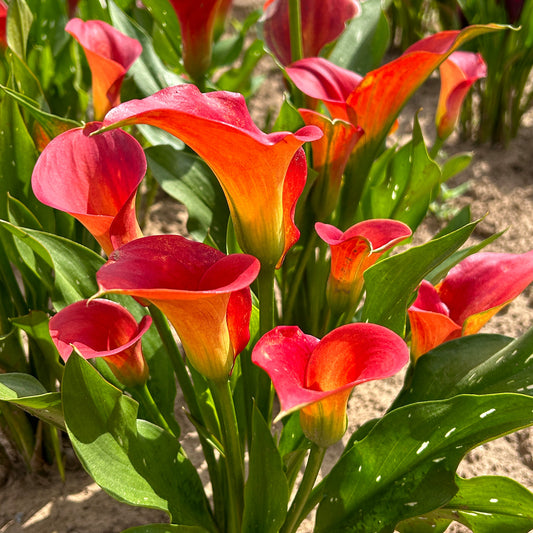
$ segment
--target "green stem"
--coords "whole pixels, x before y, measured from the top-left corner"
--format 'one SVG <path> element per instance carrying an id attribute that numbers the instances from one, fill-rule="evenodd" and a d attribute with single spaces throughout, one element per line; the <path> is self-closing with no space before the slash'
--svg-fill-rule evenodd
<path id="1" fill-rule="evenodd" d="M 152 422 L 157 423 L 161 427 L 167 431 L 173 436 L 177 438 L 179 436 L 172 430 L 156 404 L 145 382 L 144 384 L 132 389 L 132 393 L 148 412 Z"/>
<path id="2" fill-rule="evenodd" d="M 301 483 L 289 510 L 284 524 L 279 533 L 294 533 L 305 516 L 303 512 L 306 507 L 306 503 L 312 490 L 318 475 L 325 455 L 326 449 L 313 444 L 311 448 L 307 464 Z"/>
<path id="3" fill-rule="evenodd" d="M 228 520 L 227 529 L 228 533 L 238 533 L 241 529 L 243 506 L 244 472 L 243 457 L 241 451 L 238 426 L 229 380 L 225 381 L 210 382 L 210 386 L 219 416 L 225 455 L 224 460 L 228 484 Z"/>
<path id="4" fill-rule="evenodd" d="M 301 0 L 289 0 L 289 15 L 290 33 L 291 55 L 292 63 L 304 57 L 303 50 L 301 5 Z"/>

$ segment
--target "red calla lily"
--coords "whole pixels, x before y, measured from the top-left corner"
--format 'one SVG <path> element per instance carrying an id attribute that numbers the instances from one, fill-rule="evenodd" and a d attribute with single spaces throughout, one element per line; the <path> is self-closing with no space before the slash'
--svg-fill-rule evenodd
<path id="1" fill-rule="evenodd" d="M 476 333 L 500 310 L 520 294 L 533 280 L 533 251 L 522 254 L 496 253 L 480 253 L 470 256 L 450 270 L 448 274 L 441 283 L 434 287 L 428 281 L 423 281 L 419 289 L 417 298 L 408 311 L 411 327 L 411 352 L 415 360 L 445 341 L 462 336 Z"/>
<path id="2" fill-rule="evenodd" d="M 301 14 L 303 57 L 309 57 L 318 56 L 324 46 L 338 38 L 345 28 L 345 23 L 360 13 L 361 6 L 358 0 L 301 0 Z M 265 41 L 268 47 L 283 65 L 288 65 L 291 61 L 290 27 L 289 20 L 289 0 L 267 0 L 264 5 L 263 30 Z"/>
<path id="3" fill-rule="evenodd" d="M 126 244 L 111 254 L 109 260 L 97 273 L 97 282 L 102 293 L 126 294 L 149 301 L 158 307 L 169 319 L 179 336 L 190 362 L 201 374 L 213 380 L 227 379 L 236 357 L 245 347 L 249 339 L 249 323 L 251 312 L 251 298 L 249 286 L 255 279 L 260 269 L 259 261 L 254 257 L 243 254 L 226 255 L 212 247 L 175 235 L 159 235 L 141 238 Z"/>
<path id="4" fill-rule="evenodd" d="M 181 32 L 182 50 L 184 67 L 193 80 L 199 80 L 207 71 L 211 63 L 212 45 L 215 26 L 220 26 L 220 18 L 225 15 L 229 6 L 227 0 L 202 0 L 199 4 L 198 0 L 169 0 L 179 20 Z"/>
<path id="5" fill-rule="evenodd" d="M 96 357 L 103 357 L 118 380 L 126 386 L 136 386 L 144 384 L 148 378 L 149 370 L 142 352 L 141 338 L 148 330 L 152 321 L 151 317 L 145 315 L 138 324 L 130 312 L 117 303 L 107 300 L 95 299 L 89 301 L 85 300 L 77 302 L 66 307 L 60 311 L 50 319 L 49 328 L 52 339 L 57 348 L 62 359 L 67 361 L 75 347 L 86 360 Z"/>
<path id="6" fill-rule="evenodd" d="M 136 193 L 146 171 L 146 161 L 143 149 L 134 137 L 121 130 L 116 130 L 96 136 L 89 136 L 102 125 L 93 121 L 82 128 L 72 129 L 56 137 L 46 146 L 35 165 L 32 176 L 32 186 L 34 194 L 42 203 L 70 214 L 79 220 L 97 240 L 107 255 L 115 248 L 128 241 L 143 236 L 135 215 L 135 203 Z"/>
<path id="7" fill-rule="evenodd" d="M 323 101 L 332 118 L 345 120 L 357 125 L 357 117 L 351 107 L 347 106 L 346 102 L 349 96 L 361 82 L 363 77 L 356 73 L 338 66 L 323 58 L 315 57 L 310 57 L 295 62 L 286 68 L 287 74 L 296 86 L 306 95 L 314 100 L 319 100 Z"/>
<path id="8" fill-rule="evenodd" d="M 162 90 L 144 99 L 126 102 L 110 111 L 103 122 L 106 127 L 117 127 L 129 124 L 145 123 L 161 128 L 180 138 L 201 156 L 211 168 L 217 177 L 226 196 L 239 244 L 244 251 L 258 257 L 263 265 L 280 266 L 287 251 L 299 239 L 299 232 L 294 223 L 294 211 L 296 202 L 304 187 L 307 173 L 305 155 L 301 147 L 304 142 L 319 139 L 323 133 L 315 126 L 306 126 L 295 133 L 281 132 L 265 134 L 252 122 L 243 95 L 221 91 L 203 94 L 193 85 L 181 85 Z"/>
<path id="9" fill-rule="evenodd" d="M 347 122 L 337 119 L 331 120 L 327 117 L 317 112 L 305 109 L 298 109 L 306 125 L 314 125 L 320 128 L 324 134 L 320 139 L 312 142 L 313 154 L 313 168 L 318 174 L 314 183 L 311 199 L 314 211 L 319 220 L 324 220 L 332 213 L 336 205 L 340 191 L 344 170 L 355 145 L 363 134 L 363 130 Z"/>
<path id="10" fill-rule="evenodd" d="M 0 0 L 0 50 L 7 48 L 7 36 L 6 29 L 7 17 L 8 7 L 6 3 L 2 0 Z"/>
<path id="11" fill-rule="evenodd" d="M 120 91 L 125 74 L 142 52 L 142 46 L 138 41 L 129 37 L 103 21 L 97 20 L 83 21 L 77 17 L 67 23 L 65 30 L 73 36 L 83 48 L 92 74 L 92 84 L 94 115 L 96 120 L 101 120 L 109 109 L 120 103 Z"/>
<path id="12" fill-rule="evenodd" d="M 409 360 L 409 351 L 404 341 L 396 334 L 382 326 L 366 323 L 352 323 L 333 330 L 320 340 L 304 333 L 297 326 L 279 326 L 264 335 L 255 346 L 252 353 L 252 361 L 268 373 L 279 397 L 281 408 L 278 419 L 299 409 L 302 428 L 307 437 L 321 447 L 327 447 L 340 440 L 346 429 L 346 404 L 353 388 L 363 382 L 390 377 L 400 370 Z"/>
<path id="13" fill-rule="evenodd" d="M 437 134 L 440 139 L 446 139 L 453 131 L 458 119 L 463 101 L 474 82 L 481 78 L 486 77 L 487 71 L 487 67 L 481 55 L 470 52 L 464 52 L 458 51 L 451 54 L 439 67 L 441 80 L 441 88 L 436 115 Z"/>
<path id="14" fill-rule="evenodd" d="M 366 269 L 373 265 L 385 252 L 403 240 L 411 236 L 412 232 L 408 225 L 395 220 L 381 219 L 372 219 L 358 223 L 344 232 L 329 224 L 316 223 L 315 228 L 319 236 L 330 246 L 331 254 L 331 267 L 326 292 L 329 305 L 334 313 L 354 312 L 362 292 L 364 283 L 363 275 Z"/>

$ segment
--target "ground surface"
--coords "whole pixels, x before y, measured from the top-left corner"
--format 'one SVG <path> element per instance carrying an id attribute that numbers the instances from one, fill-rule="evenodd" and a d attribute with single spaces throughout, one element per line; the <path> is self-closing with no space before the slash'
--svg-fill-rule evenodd
<path id="1" fill-rule="evenodd" d="M 0 490 L 0 533 L 118 533 L 131 526 L 165 521 L 163 514 L 155 511 L 138 509 L 116 502 L 97 487 L 72 458 L 64 484 L 53 471 L 40 475 L 10 475 Z M 525 117 L 520 134 L 507 149 L 487 146 L 478 147 L 463 143 L 450 146 L 450 151 L 473 150 L 476 155 L 473 164 L 455 183 L 471 180 L 471 186 L 466 194 L 454 202 L 457 207 L 470 203 L 474 217 L 487 216 L 473 238 L 478 241 L 495 232 L 508 228 L 506 234 L 489 247 L 490 251 L 525 252 L 533 247 L 533 111 Z M 469 454 L 460 466 L 460 473 L 466 477 L 485 474 L 509 475 L 533 490 L 533 446 L 531 430 L 525 430 L 477 448 Z M 362 385 L 355 390 L 350 402 L 349 422 L 355 426 L 384 412 L 401 385 L 401 377 L 396 377 L 385 381 Z M 530 287 L 503 313 L 495 318 L 484 330 L 517 336 L 533 325 L 533 291 Z M 153 232 L 174 232 L 184 225 L 183 214 L 162 200 L 152 211 L 150 226 Z M 435 80 L 431 80 L 406 110 L 404 124 L 409 124 L 417 108 L 422 107 L 422 121 L 430 127 L 438 85 Z M 418 232 L 417 239 L 423 242 L 436 232 L 440 224 L 439 220 L 430 218 Z M 341 450 L 340 444 L 329 451 L 324 469 L 329 468 Z M 192 434 L 186 437 L 191 454 L 196 449 Z M 246 8 L 251 0 L 241 0 L 236 6 Z M 261 106 L 254 103 L 253 111 L 262 112 Z M 302 531 L 310 531 L 310 523 L 303 524 Z M 267 91 L 264 96 L 271 97 L 273 91 Z"/>

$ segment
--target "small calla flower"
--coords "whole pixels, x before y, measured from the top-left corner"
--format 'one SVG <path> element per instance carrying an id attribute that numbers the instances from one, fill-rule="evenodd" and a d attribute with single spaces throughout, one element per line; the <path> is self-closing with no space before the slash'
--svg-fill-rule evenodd
<path id="1" fill-rule="evenodd" d="M 83 21 L 77 17 L 67 23 L 65 30 L 73 36 L 83 48 L 92 74 L 92 85 L 94 116 L 96 120 L 101 120 L 109 109 L 120 103 L 120 90 L 127 71 L 142 52 L 142 46 L 136 39 L 130 38 L 103 21 L 97 20 Z"/>
<path id="2" fill-rule="evenodd" d="M 444 140 L 452 133 L 458 119 L 463 101 L 470 88 L 477 80 L 486 76 L 487 72 L 487 67 L 481 55 L 471 52 L 464 52 L 458 51 L 451 54 L 439 67 L 441 80 L 441 89 L 437 108 L 436 117 L 437 133 L 439 138 Z"/>
<path id="3" fill-rule="evenodd" d="M 256 278 L 260 268 L 259 262 L 255 257 L 243 254 L 226 255 L 212 247 L 175 235 L 160 235 L 141 238 L 126 244 L 111 254 L 108 261 L 97 273 L 97 282 L 102 293 L 126 294 L 149 301 L 159 308 L 171 322 L 179 336 L 189 360 L 196 370 L 206 377 L 215 381 L 227 379 L 236 357 L 245 347 L 250 337 L 249 326 L 251 311 L 251 298 L 249 286 Z"/>
<path id="4" fill-rule="evenodd" d="M 400 370 L 409 360 L 409 351 L 404 341 L 395 333 L 381 326 L 367 323 L 352 323 L 333 330 L 320 340 L 304 333 L 297 326 L 279 326 L 264 335 L 255 346 L 252 353 L 252 361 L 268 373 L 280 400 L 281 410 L 278 419 L 300 409 L 300 422 L 306 436 L 321 447 L 328 447 L 341 439 L 347 427 L 346 408 L 349 397 L 354 387 L 363 382 L 390 377 Z"/>
<path id="5" fill-rule="evenodd" d="M 524 0 L 504 0 L 504 5 L 507 12 L 509 22 L 512 24 L 518 22 L 521 16 L 524 5 Z M 501 0 L 497 0 L 497 3 L 501 3 Z"/>
<path id="6" fill-rule="evenodd" d="M 135 214 L 135 203 L 136 193 L 146 171 L 146 160 L 142 147 L 135 138 L 120 129 L 95 136 L 89 136 L 100 127 L 100 123 L 92 122 L 81 128 L 72 129 L 56 137 L 45 147 L 34 168 L 32 176 L 32 185 L 33 191 L 38 200 L 47 205 L 70 214 L 80 221 L 98 241 L 107 255 L 115 248 L 142 235 Z"/>
<path id="7" fill-rule="evenodd" d="M 198 80 L 206 73 L 210 65 L 215 26 L 220 27 L 220 19 L 228 9 L 227 0 L 204 0 L 200 3 L 196 0 L 169 0 L 179 20 L 181 33 L 183 61 L 185 69 L 193 80 Z"/>
<path id="8" fill-rule="evenodd" d="M 150 316 L 144 316 L 139 324 L 135 319 L 124 307 L 112 301 L 101 299 L 95 299 L 89 301 L 85 300 L 74 303 L 64 308 L 51 318 L 49 322 L 49 328 L 52 339 L 57 348 L 62 359 L 66 362 L 75 347 L 85 359 L 90 359 L 102 356 L 118 380 L 126 386 L 134 387 L 146 383 L 149 374 L 149 370 L 142 352 L 141 338 L 148 330 L 152 321 Z"/>
<path id="9" fill-rule="evenodd" d="M 330 246 L 331 254 L 331 267 L 326 292 L 328 303 L 333 312 L 337 314 L 354 311 L 360 298 L 363 289 L 364 281 L 363 275 L 366 269 L 373 265 L 385 252 L 403 240 L 411 236 L 412 232 L 408 226 L 400 221 L 384 219 L 371 219 L 356 224 L 344 232 L 329 224 L 316 223 L 315 228 L 319 236 Z"/>
<path id="10" fill-rule="evenodd" d="M 324 134 L 320 139 L 312 142 L 312 150 L 313 168 L 318 174 L 314 184 L 311 198 L 314 211 L 319 220 L 324 220 L 332 213 L 336 205 L 341 186 L 343 173 L 354 146 L 363 134 L 362 129 L 339 119 L 331 120 L 327 117 L 317 112 L 305 109 L 298 109 L 306 125 L 314 125 L 321 128 Z"/>
<path id="11" fill-rule="evenodd" d="M 301 147 L 304 142 L 319 139 L 322 135 L 320 129 L 313 126 L 306 126 L 295 133 L 281 132 L 265 134 L 252 122 L 243 95 L 222 91 L 203 94 L 193 85 L 182 85 L 162 90 L 144 99 L 126 102 L 111 110 L 105 118 L 104 125 L 116 127 L 131 124 L 145 123 L 164 129 L 182 140 L 200 155 L 214 172 L 226 196 L 239 244 L 244 251 L 258 257 L 263 265 L 280 266 L 287 251 L 299 239 L 299 232 L 294 223 L 294 213 L 295 205 L 304 187 L 307 172 L 305 155 Z"/>
<path id="12" fill-rule="evenodd" d="M 303 57 L 309 57 L 318 56 L 324 46 L 338 38 L 345 28 L 345 23 L 359 14 L 361 8 L 358 0 L 301 0 L 301 14 Z M 289 0 L 267 0 L 264 5 L 263 26 L 264 38 L 268 47 L 283 65 L 288 65 L 291 61 L 290 27 L 289 20 Z"/>
<path id="13" fill-rule="evenodd" d="M 419 288 L 417 298 L 408 311 L 411 328 L 411 352 L 415 360 L 443 342 L 462 336 L 476 333 L 500 310 L 520 294 L 533 280 L 533 251 L 522 254 L 498 253 L 483 252 L 470 256 L 450 270 L 448 274 L 441 283 L 434 287 L 428 281 L 423 281 Z"/>

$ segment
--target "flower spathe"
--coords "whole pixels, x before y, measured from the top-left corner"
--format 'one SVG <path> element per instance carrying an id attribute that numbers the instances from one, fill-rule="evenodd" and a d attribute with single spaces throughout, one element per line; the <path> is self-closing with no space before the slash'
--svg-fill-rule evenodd
<path id="1" fill-rule="evenodd" d="M 304 142 L 319 139 L 322 135 L 321 129 L 309 125 L 294 133 L 284 132 L 264 133 L 252 122 L 243 95 L 222 91 L 203 94 L 194 85 L 181 85 L 162 90 L 144 99 L 125 102 L 108 113 L 104 121 L 105 128 L 142 123 L 149 124 L 163 129 L 181 139 L 200 155 L 214 172 L 226 196 L 238 240 L 242 250 L 259 258 L 263 265 L 280 266 L 287 251 L 299 239 L 299 232 L 294 223 L 294 208 L 305 184 L 307 171 L 305 155 L 301 147 Z"/>
<path id="2" fill-rule="evenodd" d="M 226 0 L 183 0 L 169 0 L 178 18 L 180 24 L 183 60 L 185 69 L 193 80 L 199 80 L 207 71 L 211 62 L 212 45 L 215 27 L 220 27 L 231 4 Z"/>
<path id="3" fill-rule="evenodd" d="M 498 253 L 483 252 L 470 256 L 451 269 L 443 281 L 434 287 L 427 281 L 421 282 L 416 300 L 408 311 L 411 328 L 411 354 L 416 361 L 420 356 L 446 341 L 462 336 L 476 333 L 500 310 L 520 294 L 533 280 L 533 251 L 522 254 Z"/>
<path id="4" fill-rule="evenodd" d="M 95 120 L 101 120 L 109 109 L 120 103 L 120 90 L 126 73 L 142 52 L 142 47 L 138 40 L 129 37 L 103 21 L 97 20 L 90 20 L 85 22 L 78 18 L 73 18 L 67 23 L 65 30 L 77 40 L 84 50 L 92 75 L 92 83 L 94 116 Z"/>
<path id="5" fill-rule="evenodd" d="M 476 53 L 458 51 L 453 53 L 441 64 L 439 68 L 441 80 L 441 88 L 437 107 L 436 116 L 437 133 L 440 139 L 446 139 L 452 132 L 458 120 L 463 101 L 474 82 L 481 78 L 486 77 L 487 71 L 487 67 L 481 55 Z"/>
<path id="6" fill-rule="evenodd" d="M 358 0 L 301 0 L 301 15 L 302 35 L 303 57 L 317 57 L 324 46 L 338 38 L 343 31 L 347 22 L 359 14 L 361 7 Z M 292 61 L 291 52 L 289 12 L 289 0 L 267 0 L 263 6 L 264 14 L 262 18 L 264 38 L 268 47 L 283 65 L 288 65 Z"/>
<path id="7" fill-rule="evenodd" d="M 89 136 L 100 127 L 101 123 L 93 122 L 82 128 L 74 128 L 54 138 L 42 152 L 34 168 L 32 176 L 32 185 L 33 191 L 38 200 L 47 205 L 70 214 L 79 220 L 97 240 L 107 255 L 115 248 L 142 235 L 135 213 L 135 201 L 137 189 L 146 173 L 146 160 L 143 149 L 136 139 L 122 130 L 116 130 L 95 136 Z"/>
<path id="8" fill-rule="evenodd" d="M 400 370 L 409 360 L 409 351 L 404 341 L 395 333 L 381 326 L 367 323 L 352 323 L 333 330 L 320 340 L 304 333 L 297 326 L 279 326 L 267 333 L 258 341 L 252 353 L 252 361 L 268 373 L 280 400 L 281 408 L 278 419 L 299 409 L 302 428 L 307 437 L 321 447 L 328 447 L 341 439 L 347 427 L 346 414 L 347 401 L 354 387 L 362 382 L 390 377 Z"/>
<path id="9" fill-rule="evenodd" d="M 126 244 L 114 252 L 97 273 L 97 281 L 101 293 L 113 293 L 126 294 L 149 301 L 162 311 L 173 325 L 180 338 L 188 358 L 196 370 L 208 378 L 217 381 L 226 379 L 231 371 L 235 358 L 245 347 L 249 339 L 249 323 L 251 312 L 251 298 L 249 286 L 256 278 L 260 268 L 259 260 L 249 255 L 243 254 L 227 255 L 206 245 L 175 235 L 159 235 L 141 238 Z"/>
<path id="10" fill-rule="evenodd" d="M 6 29 L 7 17 L 8 7 L 6 3 L 2 0 L 0 0 L 0 50 L 4 50 L 7 46 L 7 33 Z"/>
<path id="11" fill-rule="evenodd" d="M 145 384 L 150 373 L 142 352 L 141 338 L 148 330 L 152 321 L 151 316 L 144 315 L 139 324 L 127 309 L 114 302 L 102 299 L 78 301 L 64 308 L 49 320 L 49 330 L 53 341 L 62 359 L 66 362 L 75 348 L 86 359 L 97 357 L 103 357 L 118 380 L 126 386 L 134 387 Z"/>
<path id="12" fill-rule="evenodd" d="M 344 232 L 331 225 L 322 223 L 316 223 L 315 228 L 319 236 L 330 246 L 331 254 L 331 267 L 326 292 L 328 303 L 333 312 L 340 315 L 345 312 L 354 312 L 361 295 L 364 283 L 363 275 L 366 269 L 373 265 L 385 252 L 400 242 L 411 236 L 412 232 L 409 226 L 399 221 L 386 219 L 370 219 L 356 224 Z"/>

